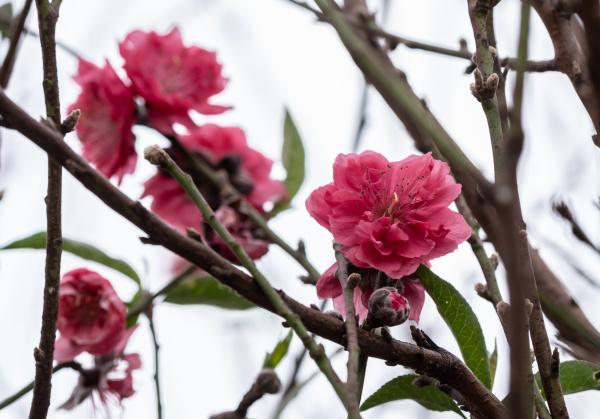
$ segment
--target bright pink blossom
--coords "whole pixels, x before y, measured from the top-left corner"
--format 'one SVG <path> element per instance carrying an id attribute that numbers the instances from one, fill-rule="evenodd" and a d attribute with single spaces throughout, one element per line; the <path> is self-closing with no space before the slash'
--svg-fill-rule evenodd
<path id="1" fill-rule="evenodd" d="M 410 309 L 409 320 L 419 321 L 421 311 L 424 304 L 425 296 L 424 287 L 417 279 L 410 277 L 405 277 L 396 282 L 397 294 L 392 297 L 400 296 L 406 300 Z M 345 305 L 342 287 L 336 275 L 337 264 L 334 264 L 325 271 L 319 279 L 316 287 L 318 297 L 322 299 L 332 298 L 334 307 L 339 313 L 345 316 Z M 360 323 L 364 322 L 369 312 L 369 301 L 374 291 L 373 284 L 378 275 L 378 271 L 371 269 L 361 272 L 361 281 L 354 291 L 354 299 L 355 311 L 359 318 Z M 396 298 L 394 303 L 397 309 L 403 308 L 397 302 L 402 302 L 400 298 Z"/>
<path id="2" fill-rule="evenodd" d="M 286 189 L 281 181 L 272 179 L 270 175 L 273 161 L 248 145 L 244 131 L 237 127 L 224 127 L 214 124 L 207 124 L 196 128 L 187 135 L 180 136 L 181 141 L 188 149 L 202 153 L 212 160 L 213 164 L 218 166 L 223 160 L 229 158 L 239 161 L 239 173 L 233 173 L 232 180 L 235 184 L 236 177 L 248 177 L 252 185 L 251 191 L 246 198 L 256 209 L 263 210 L 264 203 L 271 202 L 277 202 L 286 196 Z"/>
<path id="3" fill-rule="evenodd" d="M 313 218 L 332 233 L 336 242 L 342 245 L 342 252 L 353 265 L 362 268 L 372 268 L 382 271 L 392 278 L 398 279 L 413 273 L 420 264 L 449 253 L 470 236 L 471 230 L 461 215 L 449 209 L 448 205 L 460 194 L 461 186 L 455 182 L 446 163 L 436 160 L 429 154 L 421 156 L 411 156 L 399 162 L 389 162 L 381 155 L 372 151 L 366 151 L 360 154 L 339 154 L 333 166 L 333 182 L 312 192 L 306 202 L 307 209 Z"/>
<path id="4" fill-rule="evenodd" d="M 143 97 L 146 103 L 149 123 L 161 132 L 173 134 L 172 123 L 181 123 L 187 126 L 193 125 L 188 113 L 191 109 L 206 114 L 219 114 L 230 108 L 207 103 L 210 98 L 223 90 L 227 81 L 222 75 L 222 68 L 217 60 L 216 53 L 196 46 L 184 46 L 179 28 L 175 28 L 165 35 L 137 30 L 129 33 L 119 45 L 121 55 L 125 61 L 124 68 L 131 81 L 136 93 Z"/>
<path id="5" fill-rule="evenodd" d="M 144 190 L 142 197 L 152 196 L 151 210 L 167 222 L 180 230 L 184 230 L 189 227 L 197 229 L 201 229 L 202 217 L 200 212 L 193 202 L 188 197 L 177 181 L 168 174 L 159 171 L 144 183 Z"/>
<path id="6" fill-rule="evenodd" d="M 69 398 L 60 408 L 70 410 L 83 402 L 86 398 L 91 398 L 93 403 L 96 408 L 104 407 L 108 411 L 108 402 L 113 401 L 120 403 L 124 398 L 131 397 L 135 392 L 133 385 L 133 371 L 141 367 L 141 360 L 137 353 L 124 354 L 124 350 L 128 340 L 138 326 L 134 326 L 124 331 L 120 340 L 112 354 L 94 358 L 94 368 L 82 370 L 77 384 Z M 95 405 L 98 400 L 101 405 Z"/>
<path id="7" fill-rule="evenodd" d="M 56 342 L 54 357 L 59 362 L 69 361 L 84 351 L 96 356 L 108 354 L 118 351 L 120 342 L 122 342 L 125 331 L 125 320 L 126 308 L 124 304 L 119 298 L 109 281 L 95 272 L 84 268 L 80 268 L 66 273 L 61 280 L 59 290 L 59 306 L 57 324 L 60 336 Z"/>
<path id="8" fill-rule="evenodd" d="M 132 130 L 135 118 L 135 106 L 132 91 L 122 81 L 107 61 L 102 68 L 87 61 L 79 59 L 78 73 L 74 78 L 81 88 L 81 92 L 76 100 L 69 108 L 69 112 L 80 108 L 81 114 L 75 130 L 83 146 L 83 158 L 95 164 L 99 171 L 109 178 L 115 176 L 120 181 L 125 174 L 133 172 L 136 164 L 136 153 L 134 147 L 134 137 Z"/>

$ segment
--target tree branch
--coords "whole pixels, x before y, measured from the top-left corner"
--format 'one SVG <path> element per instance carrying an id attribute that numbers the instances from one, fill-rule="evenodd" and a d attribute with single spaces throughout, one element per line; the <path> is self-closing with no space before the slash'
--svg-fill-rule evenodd
<path id="1" fill-rule="evenodd" d="M 223 240 L 239 261 L 249 272 L 276 310 L 287 322 L 307 348 L 311 356 L 315 361 L 322 372 L 329 381 L 348 412 L 349 418 L 360 419 L 359 415 L 353 414 L 353 409 L 349 393 L 335 372 L 324 352 L 323 346 L 317 344 L 298 316 L 294 314 L 268 280 L 256 266 L 251 258 L 228 230 L 216 217 L 212 209 L 202 194 L 195 185 L 192 178 L 182 170 L 166 152 L 157 146 L 152 146 L 145 149 L 145 158 L 153 164 L 158 166 L 167 171 L 182 187 L 201 212 L 204 220 Z"/>
<path id="2" fill-rule="evenodd" d="M 26 0 L 21 12 L 10 24 L 9 46 L 0 70 L 0 85 L 3 89 L 7 87 L 14 67 L 21 37 L 24 31 L 25 24 L 33 2 L 32 0 Z"/>
<path id="3" fill-rule="evenodd" d="M 58 295 L 62 246 L 61 205 L 62 183 L 62 167 L 52 156 L 48 156 L 48 184 L 46 200 L 47 234 L 45 277 L 41 333 L 39 345 L 34 351 L 36 370 L 31 408 L 29 415 L 29 419 L 46 419 L 50 402 L 52 369 L 58 309 Z M 36 0 L 43 66 L 43 84 L 47 119 L 54 127 L 59 127 L 61 123 L 56 56 L 55 31 L 58 17 L 60 2 L 55 0 L 51 3 L 47 0 Z"/>
<path id="4" fill-rule="evenodd" d="M 545 326 L 527 242 L 527 237 L 520 207 L 517 180 L 517 168 L 524 142 L 524 135 L 522 127 L 522 110 L 524 83 L 524 70 L 528 46 L 530 5 L 528 0 L 524 0 L 522 4 L 518 54 L 519 59 L 513 97 L 513 108 L 510 114 L 511 124 L 506 140 L 504 154 L 497 184 L 499 219 L 504 227 L 503 245 L 506 250 L 504 259 L 507 270 L 508 282 L 511 299 L 510 323 L 511 337 L 511 393 L 515 414 L 519 417 L 530 412 L 532 400 L 527 396 L 534 383 L 527 381 L 525 386 L 522 381 L 526 379 L 522 371 L 530 369 L 528 361 L 529 347 L 526 328 L 522 328 L 522 320 L 527 317 L 525 306 L 525 298 L 529 299 L 533 305 L 529 321 L 530 334 L 544 389 L 552 415 L 556 419 L 568 419 L 568 414 L 558 380 L 554 380 L 551 373 L 552 360 L 549 342 Z"/>
<path id="5" fill-rule="evenodd" d="M 154 322 L 153 311 L 151 307 L 150 309 L 146 311 L 147 315 L 148 323 L 152 339 L 154 351 L 154 373 L 153 378 L 155 385 L 157 416 L 158 419 L 163 419 L 163 414 L 160 379 L 160 364 L 159 353 L 160 347 L 157 338 Z"/>
<path id="6" fill-rule="evenodd" d="M 0 114 L 18 131 L 60 162 L 71 174 L 108 206 L 137 226 L 156 242 L 203 269 L 253 303 L 270 311 L 276 311 L 272 304 L 252 279 L 206 246 L 178 233 L 141 205 L 127 197 L 65 144 L 60 134 L 32 118 L 0 91 Z M 421 371 L 454 388 L 462 394 L 469 405 L 476 406 L 491 419 L 507 419 L 507 412 L 502 404 L 472 373 L 458 358 L 450 354 L 443 354 L 398 341 L 389 342 L 370 332 L 358 330 L 358 340 L 361 350 L 367 355 Z M 293 312 L 298 315 L 308 330 L 328 340 L 344 345 L 344 324 L 339 320 L 301 304 L 281 292 L 281 296 Z"/>

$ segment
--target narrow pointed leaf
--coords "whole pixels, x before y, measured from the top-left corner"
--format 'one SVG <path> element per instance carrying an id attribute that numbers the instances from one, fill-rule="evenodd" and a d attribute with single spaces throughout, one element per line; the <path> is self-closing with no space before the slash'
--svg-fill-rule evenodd
<path id="1" fill-rule="evenodd" d="M 393 401 L 410 399 L 415 401 L 431 411 L 452 411 L 464 418 L 465 417 L 454 401 L 445 393 L 433 386 L 418 387 L 413 384 L 414 380 L 419 376 L 410 374 L 397 377 L 385 384 L 365 400 L 359 410 L 364 411 L 376 406 Z"/>
<path id="2" fill-rule="evenodd" d="M 238 295 L 235 291 L 210 276 L 203 276 L 201 277 L 192 277 L 185 279 L 176 286 L 167 292 L 165 302 L 182 305 L 207 305 L 219 307 L 224 309 L 239 310 L 243 310 L 255 307 L 252 303 Z"/>
<path id="3" fill-rule="evenodd" d="M 299 190 L 305 178 L 305 153 L 303 143 L 297 128 L 289 112 L 286 109 L 284 125 L 284 139 L 281 158 L 282 162 L 287 174 L 284 183 L 288 194 L 287 199 L 276 204 L 271 214 L 274 215 L 290 207 L 292 200 Z"/>
<path id="4" fill-rule="evenodd" d="M 591 390 L 600 390 L 600 365 L 588 361 L 576 360 L 570 360 L 561 363 L 559 369 L 560 381 L 562 392 L 566 395 Z M 539 373 L 537 373 L 535 377 L 543 396 L 545 397 Z"/>
<path id="5" fill-rule="evenodd" d="M 13 18 L 13 8 L 12 3 L 8 2 L 0 6 L 0 36 L 4 38 L 10 37 L 9 36 L 11 23 Z"/>
<path id="6" fill-rule="evenodd" d="M 492 353 L 490 354 L 489 359 L 490 370 L 491 380 L 491 384 L 493 385 L 495 378 L 496 373 L 498 356 L 497 345 L 497 341 L 495 341 L 494 344 L 494 349 Z"/>
<path id="7" fill-rule="evenodd" d="M 416 272 L 427 292 L 436 304 L 438 311 L 451 330 L 458 344 L 465 363 L 488 389 L 492 383 L 489 362 L 482 329 L 474 312 L 468 303 L 455 287 L 435 274 L 425 266 L 421 265 Z"/>
<path id="8" fill-rule="evenodd" d="M 120 259 L 114 258 L 108 255 L 101 250 L 91 245 L 79 241 L 63 238 L 63 250 L 84 259 L 98 263 L 111 268 L 123 274 L 132 279 L 139 285 L 141 280 L 135 270 L 127 263 Z M 20 239 L 0 248 L 0 250 L 19 249 L 45 249 L 47 237 L 45 232 L 40 232 L 30 236 Z"/>
<path id="9" fill-rule="evenodd" d="M 274 369 L 281 361 L 284 358 L 288 351 L 293 335 L 292 331 L 290 330 L 284 339 L 280 340 L 276 345 L 272 352 L 266 354 L 263 364 L 262 368 L 267 368 Z"/>

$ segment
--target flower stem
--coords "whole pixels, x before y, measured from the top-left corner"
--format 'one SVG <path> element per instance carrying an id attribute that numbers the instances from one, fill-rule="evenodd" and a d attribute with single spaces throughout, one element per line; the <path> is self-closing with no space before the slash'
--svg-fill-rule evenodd
<path id="1" fill-rule="evenodd" d="M 15 393 L 2 401 L 0 401 L 0 410 L 4 409 L 15 402 L 28 393 L 33 390 L 34 385 L 34 381 L 31 382 Z M 65 368 L 70 368 L 76 371 L 80 371 L 82 366 L 78 363 L 73 361 L 68 362 L 60 363 L 53 367 L 52 374 L 53 374 Z"/>
<path id="2" fill-rule="evenodd" d="M 159 370 L 160 365 L 159 362 L 159 351 L 160 347 L 157 338 L 154 322 L 153 314 L 151 310 L 147 315 L 149 327 L 151 334 L 153 343 L 154 351 L 154 367 L 155 369 L 153 379 L 154 379 L 156 396 L 157 410 L 157 419 L 163 419 L 162 408 L 162 402 L 160 381 Z"/>
<path id="3" fill-rule="evenodd" d="M 298 336 L 306 347 L 319 368 L 329 381 L 351 417 L 356 419 L 361 417 L 358 415 L 350 415 L 352 404 L 346 388 L 335 372 L 321 345 L 317 344 L 300 319 L 288 306 L 280 295 L 272 286 L 241 246 L 223 225 L 219 222 L 210 206 L 201 193 L 196 187 L 191 177 L 183 171 L 166 152 L 158 147 L 154 146 L 146 148 L 145 157 L 152 163 L 158 165 L 172 175 L 183 188 L 201 212 L 205 221 L 222 239 L 239 260 L 242 266 L 246 268 L 279 314 L 283 317 Z"/>

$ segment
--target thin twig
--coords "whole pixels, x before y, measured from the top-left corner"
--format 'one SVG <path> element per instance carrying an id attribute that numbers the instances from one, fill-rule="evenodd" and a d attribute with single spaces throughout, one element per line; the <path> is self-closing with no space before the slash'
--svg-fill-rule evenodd
<path id="1" fill-rule="evenodd" d="M 283 411 L 289 404 L 300 392 L 300 391 L 316 378 L 320 375 L 318 370 L 312 373 L 308 378 L 297 384 L 295 381 L 291 382 L 291 386 L 287 387 L 282 396 L 271 418 L 272 419 L 278 419 L 281 415 Z M 327 357 L 331 360 L 343 352 L 343 348 L 338 348 L 332 353 Z"/>
<path id="2" fill-rule="evenodd" d="M 458 50 L 418 41 L 402 36 L 390 33 L 371 20 L 367 21 L 353 18 L 348 20 L 350 24 L 372 35 L 386 40 L 389 44 L 392 50 L 398 45 L 402 45 L 410 49 L 415 49 L 461 59 L 471 61 L 473 57 L 473 53 L 464 48 Z M 536 72 L 558 71 L 557 65 L 551 58 L 551 60 L 527 61 L 526 71 Z M 315 14 L 319 20 L 326 20 L 322 12 L 301 1 L 293 0 L 286 0 Z M 506 57 L 499 60 L 502 66 L 514 69 L 516 64 L 516 58 L 510 57 Z"/>
<path id="3" fill-rule="evenodd" d="M 277 419 L 285 407 L 298 392 L 297 387 L 298 387 L 297 378 L 304 361 L 306 359 L 307 351 L 306 347 L 302 347 L 302 349 L 295 359 L 294 366 L 288 380 L 274 413 L 272 419 Z M 322 312 L 326 308 L 328 300 L 323 300 L 318 308 Z M 290 394 L 295 391 L 293 395 Z M 316 305 L 314 308 L 317 309 Z M 330 360 L 331 356 L 329 356 Z"/>
<path id="4" fill-rule="evenodd" d="M 274 394 L 279 392 L 281 385 L 280 380 L 273 369 L 263 369 L 257 376 L 249 390 L 245 393 L 236 410 L 222 413 L 210 416 L 210 419 L 246 419 L 248 410 L 256 401 L 260 399 L 266 394 Z"/>
<path id="5" fill-rule="evenodd" d="M 21 12 L 10 24 L 9 46 L 0 70 L 0 85 L 3 89 L 7 87 L 10 80 L 16 59 L 21 36 L 23 33 L 26 21 L 30 11 L 33 1 L 31 0 L 26 0 Z"/>
<path id="6" fill-rule="evenodd" d="M 29 415 L 29 419 L 45 419 L 49 408 L 51 390 L 52 368 L 58 309 L 58 295 L 62 246 L 61 206 L 62 184 L 62 166 L 52 156 L 48 156 L 48 184 L 46 200 L 47 234 L 45 277 L 41 332 L 39 345 L 34 351 L 36 370 L 31 408 Z M 55 127 L 59 127 L 61 123 L 56 54 L 55 33 L 60 4 L 60 0 L 36 0 L 43 65 L 43 84 L 47 119 Z"/>
<path id="7" fill-rule="evenodd" d="M 154 351 L 154 373 L 153 377 L 155 385 L 156 399 L 157 419 L 163 419 L 163 414 L 160 380 L 160 362 L 159 351 L 160 347 L 157 338 L 154 322 L 154 318 L 152 308 L 146 311 L 147 315 L 148 323 L 152 338 Z"/>
<path id="8" fill-rule="evenodd" d="M 190 275 L 198 269 L 194 266 L 190 266 L 177 275 L 158 290 L 151 294 L 147 295 L 140 300 L 139 304 L 135 304 L 127 313 L 127 320 L 130 320 L 149 309 L 157 298 L 166 294 L 172 289 L 178 285 Z"/>
<path id="9" fill-rule="evenodd" d="M 323 373 L 329 381 L 350 415 L 352 406 L 348 393 L 344 385 L 335 372 L 325 354 L 323 347 L 317 344 L 303 324 L 300 318 L 294 314 L 280 295 L 271 285 L 268 280 L 257 267 L 242 247 L 216 217 L 212 209 L 195 185 L 191 177 L 180 169 L 170 156 L 163 150 L 158 147 L 154 146 L 146 148 L 145 155 L 146 159 L 167 171 L 182 187 L 201 212 L 204 220 L 223 240 L 229 248 L 236 256 L 240 262 L 249 272 L 278 312 L 287 322 L 299 337 Z M 361 416 L 351 416 L 357 419 Z"/>
<path id="10" fill-rule="evenodd" d="M 478 232 L 479 228 L 478 224 L 466 202 L 464 196 L 460 195 L 455 201 L 458 209 L 472 229 L 471 237 L 469 238 L 469 242 L 483 273 L 486 283 L 485 297 L 496 307 L 503 299 L 497 281 L 495 273 L 496 269 L 496 263 L 488 256 Z"/>
<path id="11" fill-rule="evenodd" d="M 342 288 L 345 307 L 345 321 L 348 356 L 347 367 L 347 377 L 346 386 L 353 403 L 353 407 L 356 411 L 355 414 L 360 418 L 359 408 L 360 402 L 359 389 L 361 386 L 359 380 L 360 348 L 358 344 L 357 330 L 358 328 L 354 303 L 354 291 L 360 279 L 360 275 L 354 273 L 349 275 L 348 269 L 349 263 L 341 251 L 341 246 L 336 243 L 334 245 L 335 255 L 338 267 L 336 274 Z"/>
<path id="12" fill-rule="evenodd" d="M 475 75 L 476 81 L 471 87 L 473 94 L 481 103 L 488 125 L 493 154 L 495 173 L 501 168 L 500 160 L 502 155 L 503 130 L 498 99 L 496 94 L 501 75 L 494 72 L 495 58 L 496 51 L 491 50 L 489 41 L 487 24 L 492 6 L 490 1 L 476 0 L 468 0 L 469 15 L 473 29 L 476 48 L 476 52 L 473 57 L 476 66 Z"/>
<path id="13" fill-rule="evenodd" d="M 0 402 L 0 410 L 1 410 L 15 402 L 19 399 L 33 390 L 34 384 L 34 380 L 29 383 L 20 390 L 7 398 L 1 401 Z M 53 374 L 65 368 L 70 368 L 77 371 L 81 371 L 81 366 L 78 362 L 70 361 L 58 364 L 52 368 L 52 374 Z"/>
<path id="14" fill-rule="evenodd" d="M 503 152 L 502 165 L 497 183 L 497 190 L 500 198 L 497 203 L 499 219 L 504 227 L 503 238 L 503 247 L 510 250 L 505 253 L 504 261 L 506 265 L 511 302 L 510 328 L 511 332 L 511 394 L 513 398 L 513 412 L 519 417 L 530 410 L 529 390 L 533 384 L 523 372 L 528 371 L 530 366 L 522 358 L 528 359 L 529 347 L 526 328 L 522 327 L 522 319 L 526 317 L 525 298 L 529 299 L 533 305 L 528 324 L 532 342 L 543 386 L 553 418 L 558 419 L 568 419 L 568 414 L 558 379 L 552 375 L 552 359 L 549 342 L 542 312 L 534 274 L 532 269 L 526 232 L 519 201 L 517 181 L 517 168 L 524 142 L 524 135 L 522 125 L 522 113 L 525 67 L 528 47 L 530 7 L 529 0 L 523 0 L 522 5 L 518 52 L 518 61 L 513 98 L 513 108 L 510 113 L 510 127 Z M 527 384 L 522 383 L 527 378 Z"/>
<path id="15" fill-rule="evenodd" d="M 549 412 L 538 386 L 535 383 L 534 388 L 534 400 L 536 412 L 538 416 L 538 419 L 553 419 Z"/>
<path id="16" fill-rule="evenodd" d="M 276 309 L 253 278 L 244 273 L 204 244 L 183 235 L 166 224 L 142 205 L 127 196 L 62 141 L 61 135 L 33 118 L 11 100 L 0 89 L 0 115 L 15 129 L 47 153 L 59 161 L 79 182 L 113 210 L 145 232 L 150 239 L 201 268 L 254 304 L 275 314 Z M 481 383 L 461 360 L 449 353 L 442 354 L 404 342 L 396 341 L 390 342 L 366 330 L 359 330 L 358 338 L 361 349 L 366 355 L 418 370 L 454 388 L 463 395 L 468 404 L 485 413 L 485 417 L 491 419 L 507 419 L 507 409 L 494 394 Z M 310 332 L 341 345 L 345 345 L 344 326 L 340 320 L 306 306 L 279 291 L 280 295 L 293 312 L 300 318 Z"/>

